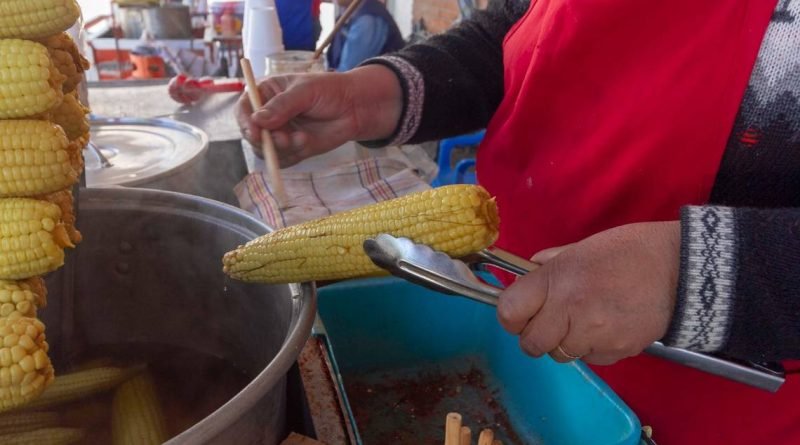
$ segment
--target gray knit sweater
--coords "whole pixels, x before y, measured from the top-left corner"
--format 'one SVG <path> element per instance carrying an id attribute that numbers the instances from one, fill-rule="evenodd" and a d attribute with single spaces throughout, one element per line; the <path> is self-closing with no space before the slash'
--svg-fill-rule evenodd
<path id="1" fill-rule="evenodd" d="M 800 103 L 800 0 L 780 0 L 766 35 L 707 206 L 684 208 L 682 214 L 681 274 L 676 309 L 665 344 L 760 362 L 800 358 Z M 486 12 L 480 12 L 444 34 L 391 55 L 366 62 L 386 65 L 400 77 L 406 105 L 399 126 L 391 141 L 377 141 L 376 145 L 437 139 L 484 128 L 499 105 L 503 95 L 502 42 L 507 31 L 522 17 L 530 2 L 524 0 L 493 0 Z"/>

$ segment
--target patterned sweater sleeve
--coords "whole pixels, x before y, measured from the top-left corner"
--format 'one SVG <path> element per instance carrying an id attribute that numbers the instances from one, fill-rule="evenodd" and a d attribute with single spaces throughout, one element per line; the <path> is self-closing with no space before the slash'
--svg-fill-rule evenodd
<path id="1" fill-rule="evenodd" d="M 669 332 L 664 340 L 666 344 L 702 352 L 716 353 L 757 362 L 770 362 L 800 358 L 800 208 L 786 209 L 762 209 L 707 206 L 683 208 L 681 220 L 682 232 L 680 283 L 678 291 L 678 302 Z"/>
<path id="2" fill-rule="evenodd" d="M 476 11 L 472 17 L 440 35 L 435 36 L 422 43 L 409 46 L 395 53 L 366 61 L 363 65 L 380 64 L 394 71 L 401 81 L 404 99 L 404 107 L 402 116 L 394 135 L 387 140 L 365 142 L 369 146 L 395 145 L 408 142 L 414 143 L 472 132 L 485 127 L 498 107 L 503 96 L 503 62 L 502 45 L 505 36 L 516 22 L 521 19 L 530 4 L 530 0 L 491 0 L 486 11 Z"/>

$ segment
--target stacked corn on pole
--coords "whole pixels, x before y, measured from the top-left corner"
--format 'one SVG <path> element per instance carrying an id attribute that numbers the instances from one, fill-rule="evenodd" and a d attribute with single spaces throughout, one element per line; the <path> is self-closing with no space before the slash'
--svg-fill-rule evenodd
<path id="1" fill-rule="evenodd" d="M 86 109 L 78 100 L 76 89 L 88 64 L 66 31 L 80 17 L 80 9 L 75 0 L 0 0 L 0 16 L 4 20 L 0 30 L 0 343 L 0 412 L 35 401 L 54 380 L 54 371 L 49 358 L 43 324 L 37 319 L 36 310 L 45 304 L 46 291 L 41 277 L 64 265 L 64 248 L 74 247 L 82 238 L 75 228 L 72 190 L 83 170 L 82 148 L 88 142 L 89 128 Z"/>

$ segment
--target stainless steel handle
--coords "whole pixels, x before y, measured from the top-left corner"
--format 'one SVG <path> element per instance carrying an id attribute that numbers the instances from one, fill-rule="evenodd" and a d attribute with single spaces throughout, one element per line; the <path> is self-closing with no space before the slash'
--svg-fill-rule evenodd
<path id="1" fill-rule="evenodd" d="M 483 249 L 475 255 L 477 262 L 493 265 L 514 274 L 521 276 L 539 267 L 539 264 L 526 260 L 520 257 L 498 248 Z"/>
<path id="2" fill-rule="evenodd" d="M 780 373 L 764 371 L 752 367 L 743 365 L 707 355 L 683 349 L 670 347 L 659 342 L 655 343 L 645 349 L 648 354 L 708 373 L 720 376 L 774 393 L 781 387 L 785 379 Z"/>

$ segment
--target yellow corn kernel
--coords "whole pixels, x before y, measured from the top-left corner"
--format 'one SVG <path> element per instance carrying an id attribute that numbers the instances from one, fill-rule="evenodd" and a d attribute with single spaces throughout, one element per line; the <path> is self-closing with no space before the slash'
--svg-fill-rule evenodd
<path id="1" fill-rule="evenodd" d="M 64 264 L 64 247 L 74 247 L 61 219 L 61 211 L 57 205 L 43 201 L 25 198 L 0 199 L 0 279 L 11 280 L 24 279 L 51 272 Z"/>
<path id="2" fill-rule="evenodd" d="M 17 118 L 32 116 L 47 111 L 60 103 L 63 98 L 62 88 L 65 77 L 56 69 L 51 60 L 47 49 L 41 44 L 31 41 L 12 39 L 0 39 L 0 119 Z M 11 2 L 0 2 L 0 17 L 2 17 L 2 6 Z"/>
<path id="3" fill-rule="evenodd" d="M 53 192 L 71 186 L 77 182 L 78 176 L 70 158 L 69 143 L 64 132 L 60 127 L 49 122 L 37 120 L 0 120 L 0 197 L 23 197 Z"/>
<path id="4" fill-rule="evenodd" d="M 499 221 L 495 202 L 483 187 L 472 185 L 455 185 L 430 190 L 344 212 L 328 217 L 281 229 L 258 238 L 226 254 L 223 259 L 223 271 L 236 279 L 253 282 L 278 283 L 344 279 L 381 274 L 383 270 L 374 265 L 364 251 L 362 245 L 365 240 L 383 233 L 409 238 L 455 257 L 461 257 L 488 247 L 497 239 Z"/>
<path id="5" fill-rule="evenodd" d="M 22 413 L 7 413 L 0 415 L 0 436 L 31 431 L 44 428 L 55 427 L 60 424 L 62 416 L 56 412 L 26 412 Z"/>
<path id="6" fill-rule="evenodd" d="M 60 208 L 64 227 L 71 242 L 76 245 L 82 241 L 82 236 L 75 226 L 76 222 L 76 217 L 74 209 L 74 201 L 73 194 L 71 189 L 65 189 L 53 193 L 37 196 L 34 198 L 55 204 Z"/>
<path id="7" fill-rule="evenodd" d="M 77 428 L 50 427 L 52 428 L 44 428 L 22 433 L 11 434 L 0 436 L 0 442 L 4 445 L 70 445 L 81 441 L 85 436 L 85 431 Z"/>
<path id="8" fill-rule="evenodd" d="M 17 38 L 28 39 L 41 38 L 62 32 L 70 28 L 80 16 L 80 8 L 75 0 L 5 0 L 0 2 L 0 16 L 2 20 L 0 24 L 0 38 Z"/>
<path id="9" fill-rule="evenodd" d="M 25 317 L 35 317 L 37 309 L 37 301 L 40 298 L 23 282 L 0 280 L 0 317 L 7 317 L 15 313 Z"/>
<path id="10" fill-rule="evenodd" d="M 68 52 L 71 56 L 78 71 L 87 71 L 90 67 L 90 63 L 86 58 L 82 56 L 81 52 L 68 32 L 63 32 L 40 39 L 37 39 L 38 42 L 43 44 L 50 50 L 62 50 Z"/>
<path id="11" fill-rule="evenodd" d="M 0 411 L 5 411 L 25 405 L 40 396 L 53 381 L 54 377 L 54 371 L 47 353 L 49 347 L 46 341 L 44 324 L 37 319 L 23 316 L 16 312 L 6 317 L 0 317 L 0 338 L 2 342 L 0 346 Z"/>
<path id="12" fill-rule="evenodd" d="M 39 116 L 44 120 L 47 120 L 61 127 L 66 135 L 67 139 L 71 142 L 77 141 L 81 149 L 88 141 L 91 126 L 87 115 L 90 110 L 80 103 L 75 92 L 64 94 L 64 99 L 59 105 Z"/>
<path id="13" fill-rule="evenodd" d="M 115 367 L 101 367 L 65 374 L 60 374 L 41 396 L 24 406 L 24 410 L 47 408 L 74 401 L 84 399 L 103 392 L 110 390 L 144 370 L 143 365 L 125 368 Z M 2 372 L 0 368 L 0 381 L 2 381 Z"/>
<path id="14" fill-rule="evenodd" d="M 116 389 L 112 404 L 112 445 L 160 445 L 168 439 L 165 421 L 152 378 L 148 372 L 144 372 L 122 384 Z"/>

